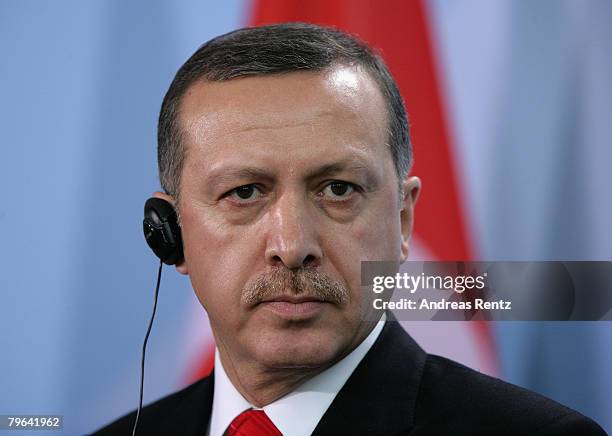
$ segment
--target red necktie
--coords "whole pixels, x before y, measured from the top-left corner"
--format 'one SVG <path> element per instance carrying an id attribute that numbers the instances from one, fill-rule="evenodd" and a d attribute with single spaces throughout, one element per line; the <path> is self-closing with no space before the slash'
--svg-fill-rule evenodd
<path id="1" fill-rule="evenodd" d="M 226 432 L 226 436 L 282 436 L 282 434 L 268 417 L 263 410 L 256 410 L 250 409 L 243 412 L 234 419 L 229 426 Z"/>

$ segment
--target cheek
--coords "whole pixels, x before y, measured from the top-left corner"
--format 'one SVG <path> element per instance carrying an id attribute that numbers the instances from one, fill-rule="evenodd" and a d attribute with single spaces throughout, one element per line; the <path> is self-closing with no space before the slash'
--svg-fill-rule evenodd
<path id="1" fill-rule="evenodd" d="M 378 205 L 370 207 L 362 215 L 359 219 L 339 231 L 334 232 L 344 241 L 346 254 L 363 261 L 397 260 L 400 252 L 401 237 L 399 211 L 395 213 L 388 213 L 398 207 L 390 201 L 380 201 Z"/>
<path id="2" fill-rule="evenodd" d="M 381 202 L 380 206 L 369 208 L 360 219 L 339 228 L 331 226 L 321 235 L 321 239 L 325 245 L 324 251 L 332 264 L 346 281 L 353 292 L 361 291 L 361 261 L 399 261 L 401 253 L 401 239 L 399 213 L 395 214 L 387 212 L 398 206 L 391 201 Z"/>
<path id="3" fill-rule="evenodd" d="M 248 238 L 249 232 L 228 231 L 204 214 L 191 211 L 182 214 L 183 236 L 186 264 L 192 285 L 201 303 L 209 314 L 223 314 L 228 315 L 239 310 L 240 292 L 249 277 L 250 267 L 254 264 L 258 243 L 252 238 Z"/>

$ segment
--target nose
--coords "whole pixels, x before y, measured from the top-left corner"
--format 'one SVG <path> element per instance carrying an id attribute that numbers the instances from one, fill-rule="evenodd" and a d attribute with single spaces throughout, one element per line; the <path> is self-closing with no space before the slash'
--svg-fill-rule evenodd
<path id="1" fill-rule="evenodd" d="M 283 265 L 289 269 L 297 269 L 303 267 L 315 267 L 321 265 L 322 252 L 318 240 L 318 233 L 313 217 L 306 199 L 301 198 L 300 194 L 284 193 L 277 200 L 270 210 L 267 231 L 268 235 L 265 256 L 268 264 L 276 267 Z"/>

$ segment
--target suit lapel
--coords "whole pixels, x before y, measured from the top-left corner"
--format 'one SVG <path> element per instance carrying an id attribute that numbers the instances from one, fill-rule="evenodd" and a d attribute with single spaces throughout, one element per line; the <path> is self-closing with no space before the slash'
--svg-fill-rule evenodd
<path id="1" fill-rule="evenodd" d="M 377 340 L 349 378 L 328 409 L 313 432 L 315 436 L 335 434 L 368 435 L 376 434 L 387 435 L 406 434 L 414 424 L 414 418 L 417 394 L 426 358 L 426 354 L 419 346 L 403 329 L 392 315 L 388 313 L 389 319 L 386 323 Z"/>
<path id="2" fill-rule="evenodd" d="M 200 381 L 191 389 L 187 392 L 170 412 L 166 414 L 167 418 L 160 425 L 158 429 L 155 429 L 155 434 L 166 435 L 174 434 L 193 435 L 205 435 L 208 427 L 212 411 L 214 377 L 212 372 L 210 375 Z"/>

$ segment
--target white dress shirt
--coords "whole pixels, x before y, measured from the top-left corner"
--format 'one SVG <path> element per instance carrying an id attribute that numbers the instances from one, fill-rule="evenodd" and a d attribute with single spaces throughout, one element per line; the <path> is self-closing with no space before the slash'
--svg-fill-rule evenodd
<path id="1" fill-rule="evenodd" d="M 298 386 L 295 390 L 263 408 L 267 415 L 284 436 L 306 436 L 311 434 L 339 391 L 379 336 L 386 319 L 385 313 L 381 319 L 363 342 L 344 358 L 329 368 Z M 249 408 L 258 409 L 252 405 L 238 392 L 229 379 L 220 360 L 217 348 L 215 354 L 213 408 L 208 430 L 208 436 L 221 436 L 235 417 Z"/>

